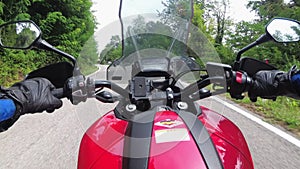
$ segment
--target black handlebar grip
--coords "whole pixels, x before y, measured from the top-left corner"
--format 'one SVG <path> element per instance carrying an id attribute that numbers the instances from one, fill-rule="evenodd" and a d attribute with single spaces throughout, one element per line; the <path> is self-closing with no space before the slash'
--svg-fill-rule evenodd
<path id="1" fill-rule="evenodd" d="M 55 89 L 51 91 L 52 95 L 59 99 L 66 97 L 64 95 L 64 89 L 62 88 L 57 88 L 59 89 Z"/>

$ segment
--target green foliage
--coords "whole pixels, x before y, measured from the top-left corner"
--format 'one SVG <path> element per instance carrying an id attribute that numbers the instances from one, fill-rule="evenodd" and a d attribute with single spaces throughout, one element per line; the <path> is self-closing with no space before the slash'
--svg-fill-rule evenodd
<path id="1" fill-rule="evenodd" d="M 0 2 L 0 23 L 16 20 L 32 19 L 37 25 L 39 25 L 43 33 L 43 38 L 54 46 L 75 56 L 78 57 L 80 52 L 86 41 L 90 38 L 94 31 L 95 25 L 94 17 L 90 10 L 92 4 L 91 0 L 34 0 L 4 0 Z M 0 53 L 0 62 L 1 66 L 0 83 L 7 86 L 16 81 L 21 79 L 23 75 L 33 70 L 45 65 L 60 61 L 62 59 L 50 52 L 34 51 L 22 51 L 14 52 L 1 50 Z"/>
<path id="2" fill-rule="evenodd" d="M 184 44 L 170 37 L 164 35 L 172 36 L 172 34 L 175 34 L 178 29 L 181 29 L 180 25 L 185 24 L 190 19 L 191 15 L 190 4 L 185 3 L 189 1 L 175 0 L 169 0 L 164 3 L 164 5 L 166 8 L 159 13 L 161 20 L 159 21 L 150 21 L 146 23 L 145 18 L 138 16 L 133 22 L 132 26 L 127 28 L 126 37 L 130 37 L 131 35 L 129 31 L 134 32 L 136 42 L 133 42 L 131 38 L 124 39 L 125 48 L 123 49 L 121 47 L 121 42 L 119 36 L 117 41 L 112 37 L 111 41 L 107 44 L 105 49 L 101 52 L 100 56 L 102 62 L 100 63 L 105 63 L 113 61 L 122 56 L 122 49 L 123 51 L 123 55 L 126 56 L 136 51 L 136 47 L 140 50 L 150 48 L 162 49 L 168 51 L 169 49 L 171 53 L 180 56 L 196 56 L 195 52 L 191 50 Z M 197 27 L 200 28 L 198 34 L 204 32 L 208 36 L 210 35 L 206 32 L 206 28 L 203 17 L 204 12 L 203 7 L 203 3 L 197 0 L 194 6 L 194 14 L 192 19 L 192 23 Z M 191 39 L 188 43 L 192 46 L 198 45 L 200 44 L 193 44 L 194 42 L 203 43 L 202 39 L 194 39 L 200 36 L 195 36 L 191 35 Z M 184 12 L 178 12 L 178 6 L 184 6 Z M 207 51 L 203 50 L 198 54 L 201 55 Z M 171 50 L 168 48 L 172 46 Z M 214 39 L 211 36 L 210 39 Z M 207 49 L 204 46 L 203 49 Z M 208 43 L 205 41 L 206 45 Z M 212 49 L 206 50 L 208 51 Z"/>
<path id="3" fill-rule="evenodd" d="M 50 0 L 46 0 L 42 1 L 37 1 L 29 8 L 29 12 L 32 16 L 36 16 L 32 20 L 36 22 L 41 28 L 47 41 L 55 46 L 57 46 L 61 49 L 74 55 L 77 56 L 85 42 L 91 37 L 94 31 L 95 26 L 94 17 L 90 11 L 92 3 L 90 0 L 77 0 L 73 1 L 67 0 L 54 1 Z"/>
<path id="4" fill-rule="evenodd" d="M 91 37 L 85 44 L 80 53 L 80 55 L 77 60 L 78 63 L 81 70 L 84 75 L 87 75 L 97 70 L 97 67 L 95 66 L 97 63 L 99 58 L 98 57 L 97 45 L 95 40 L 94 37 Z"/>
<path id="5" fill-rule="evenodd" d="M 211 1 L 206 1 L 205 4 L 203 2 L 205 9 L 204 18 L 209 26 L 208 25 L 209 31 L 214 37 L 214 40 L 215 46 L 221 46 L 223 43 L 225 35 L 226 30 L 228 29 L 231 23 L 231 21 L 227 13 L 228 13 L 229 5 L 229 1 L 227 0 L 215 0 Z"/>
<path id="6" fill-rule="evenodd" d="M 231 48 L 230 50 L 230 47 L 222 45 L 218 46 L 217 45 L 216 49 L 218 53 L 220 58 L 221 58 L 222 62 L 223 63 L 232 64 L 234 62 L 235 56 L 232 50 Z"/>
<path id="7" fill-rule="evenodd" d="M 120 37 L 116 36 L 112 37 L 110 42 L 107 44 L 105 49 L 101 52 L 100 57 L 103 62 L 106 63 L 110 61 L 113 61 L 122 56 L 127 56 L 139 50 L 147 49 L 151 48 L 160 49 L 167 51 L 169 51 L 173 54 L 180 56 L 186 56 L 186 49 L 187 49 L 186 45 L 181 42 L 170 37 L 176 31 L 172 30 L 172 25 L 165 24 L 160 21 L 150 21 L 146 23 L 144 16 L 138 16 L 133 20 L 133 24 L 127 28 L 127 32 L 125 34 L 127 38 L 124 41 L 124 50 L 122 47 Z M 134 35 L 131 35 L 133 31 Z M 170 45 L 172 47 L 170 50 Z M 179 20 L 176 21 L 179 22 Z"/>
<path id="8" fill-rule="evenodd" d="M 203 16 L 204 15 L 203 4 L 201 3 L 195 3 L 194 6 L 194 14 L 192 22 L 193 24 L 194 25 L 204 32 L 206 32 L 206 28 L 205 23 Z"/>
<path id="9" fill-rule="evenodd" d="M 105 48 L 100 54 L 100 63 L 103 64 L 108 64 L 108 62 L 112 62 L 116 60 L 122 56 L 122 49 L 121 38 L 119 36 L 115 35 L 116 36 L 112 36 L 110 43 L 107 44 Z"/>
<path id="10" fill-rule="evenodd" d="M 42 59 L 46 57 L 46 56 L 42 54 L 37 54 L 36 52 L 32 51 L 27 51 L 25 52 L 17 50 L 6 50 L 1 52 L 2 57 L 0 58 L 1 72 L 0 84 L 6 86 L 8 86 L 17 81 L 21 80 L 27 74 L 33 70 L 36 69 L 42 65 L 44 65 L 45 60 Z"/>
<path id="11" fill-rule="evenodd" d="M 286 3 L 282 0 L 262 0 L 260 1 L 249 1 L 248 7 L 256 12 L 260 18 L 255 24 L 261 24 L 261 35 L 264 31 L 264 25 L 268 23 L 272 18 L 277 17 L 282 17 L 294 19 L 300 21 L 300 6 L 299 2 L 295 0 L 291 0 L 291 3 Z M 269 43 L 269 44 L 263 46 L 265 46 L 262 51 L 261 48 L 257 48 L 254 52 L 260 54 L 260 58 L 264 57 L 268 57 L 277 68 L 286 70 L 290 68 L 290 66 L 295 64 L 299 66 L 300 54 L 299 56 L 300 50 L 300 43 L 282 44 Z M 247 25 L 248 29 L 254 27 L 250 25 Z"/>
<path id="12" fill-rule="evenodd" d="M 192 16 L 192 11 L 190 2 L 185 0 L 166 0 L 165 2 L 161 2 L 163 3 L 165 7 L 161 13 L 160 14 L 160 15 L 164 21 L 168 20 L 172 20 L 172 22 L 177 23 L 179 18 L 181 19 L 179 20 L 184 19 L 189 20 Z"/>

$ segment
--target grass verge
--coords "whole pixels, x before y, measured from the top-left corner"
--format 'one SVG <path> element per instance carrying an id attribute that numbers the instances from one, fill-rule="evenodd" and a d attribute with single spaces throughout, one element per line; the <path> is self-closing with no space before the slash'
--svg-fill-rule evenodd
<path id="1" fill-rule="evenodd" d="M 98 70 L 98 67 L 93 65 L 91 66 L 85 66 L 81 68 L 82 74 L 87 75 L 91 74 Z"/>
<path id="2" fill-rule="evenodd" d="M 295 134 L 300 138 L 300 100 L 297 100 L 285 97 L 278 97 L 275 101 L 263 99 L 258 98 L 257 102 L 254 103 L 250 101 L 251 100 L 247 97 L 246 97 L 242 100 L 234 100 L 235 102 L 240 104 L 242 106 L 264 117 L 266 121 L 267 121 L 274 124 L 278 124 Z"/>

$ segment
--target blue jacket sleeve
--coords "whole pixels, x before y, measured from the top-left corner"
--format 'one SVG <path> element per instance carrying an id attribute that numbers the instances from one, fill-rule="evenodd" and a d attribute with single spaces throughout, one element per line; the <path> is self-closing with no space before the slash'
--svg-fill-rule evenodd
<path id="1" fill-rule="evenodd" d="M 298 74 L 293 75 L 291 79 L 291 81 L 293 85 L 298 93 L 299 96 L 300 94 L 300 73 L 296 73 Z"/>
<path id="2" fill-rule="evenodd" d="M 0 99 L 0 122 L 11 118 L 14 114 L 16 110 L 16 107 L 13 101 L 9 99 Z"/>

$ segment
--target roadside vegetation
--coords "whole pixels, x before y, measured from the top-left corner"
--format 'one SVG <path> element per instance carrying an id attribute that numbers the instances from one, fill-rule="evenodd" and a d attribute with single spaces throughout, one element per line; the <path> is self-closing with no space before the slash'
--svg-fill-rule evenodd
<path id="1" fill-rule="evenodd" d="M 233 100 L 251 111 L 255 112 L 264 118 L 264 120 L 270 123 L 280 125 L 282 126 L 296 135 L 300 138 L 300 101 L 298 100 L 293 99 L 285 97 L 278 97 L 275 101 L 262 99 L 258 98 L 257 102 L 251 102 L 249 98 L 247 97 L 246 97 L 242 100 Z"/>
<path id="2" fill-rule="evenodd" d="M 23 20 L 32 20 L 40 27 L 43 34 L 43 38 L 56 47 L 73 55 L 76 57 L 84 58 L 87 60 L 97 60 L 98 55 L 96 52 L 96 43 L 93 43 L 93 46 L 85 50 L 82 55 L 80 54 L 84 45 L 93 34 L 96 23 L 95 22 L 94 17 L 90 9 L 92 5 L 91 0 L 75 0 L 71 1 L 61 0 L 4 0 L 0 2 L 0 24 L 10 21 Z M 61 58 L 50 52 L 37 51 L 29 50 L 31 51 L 9 50 L 0 49 L 0 85 L 8 86 L 19 80 L 23 79 L 26 74 L 40 67 L 61 61 Z M 89 68 L 94 65 L 84 65 Z"/>

